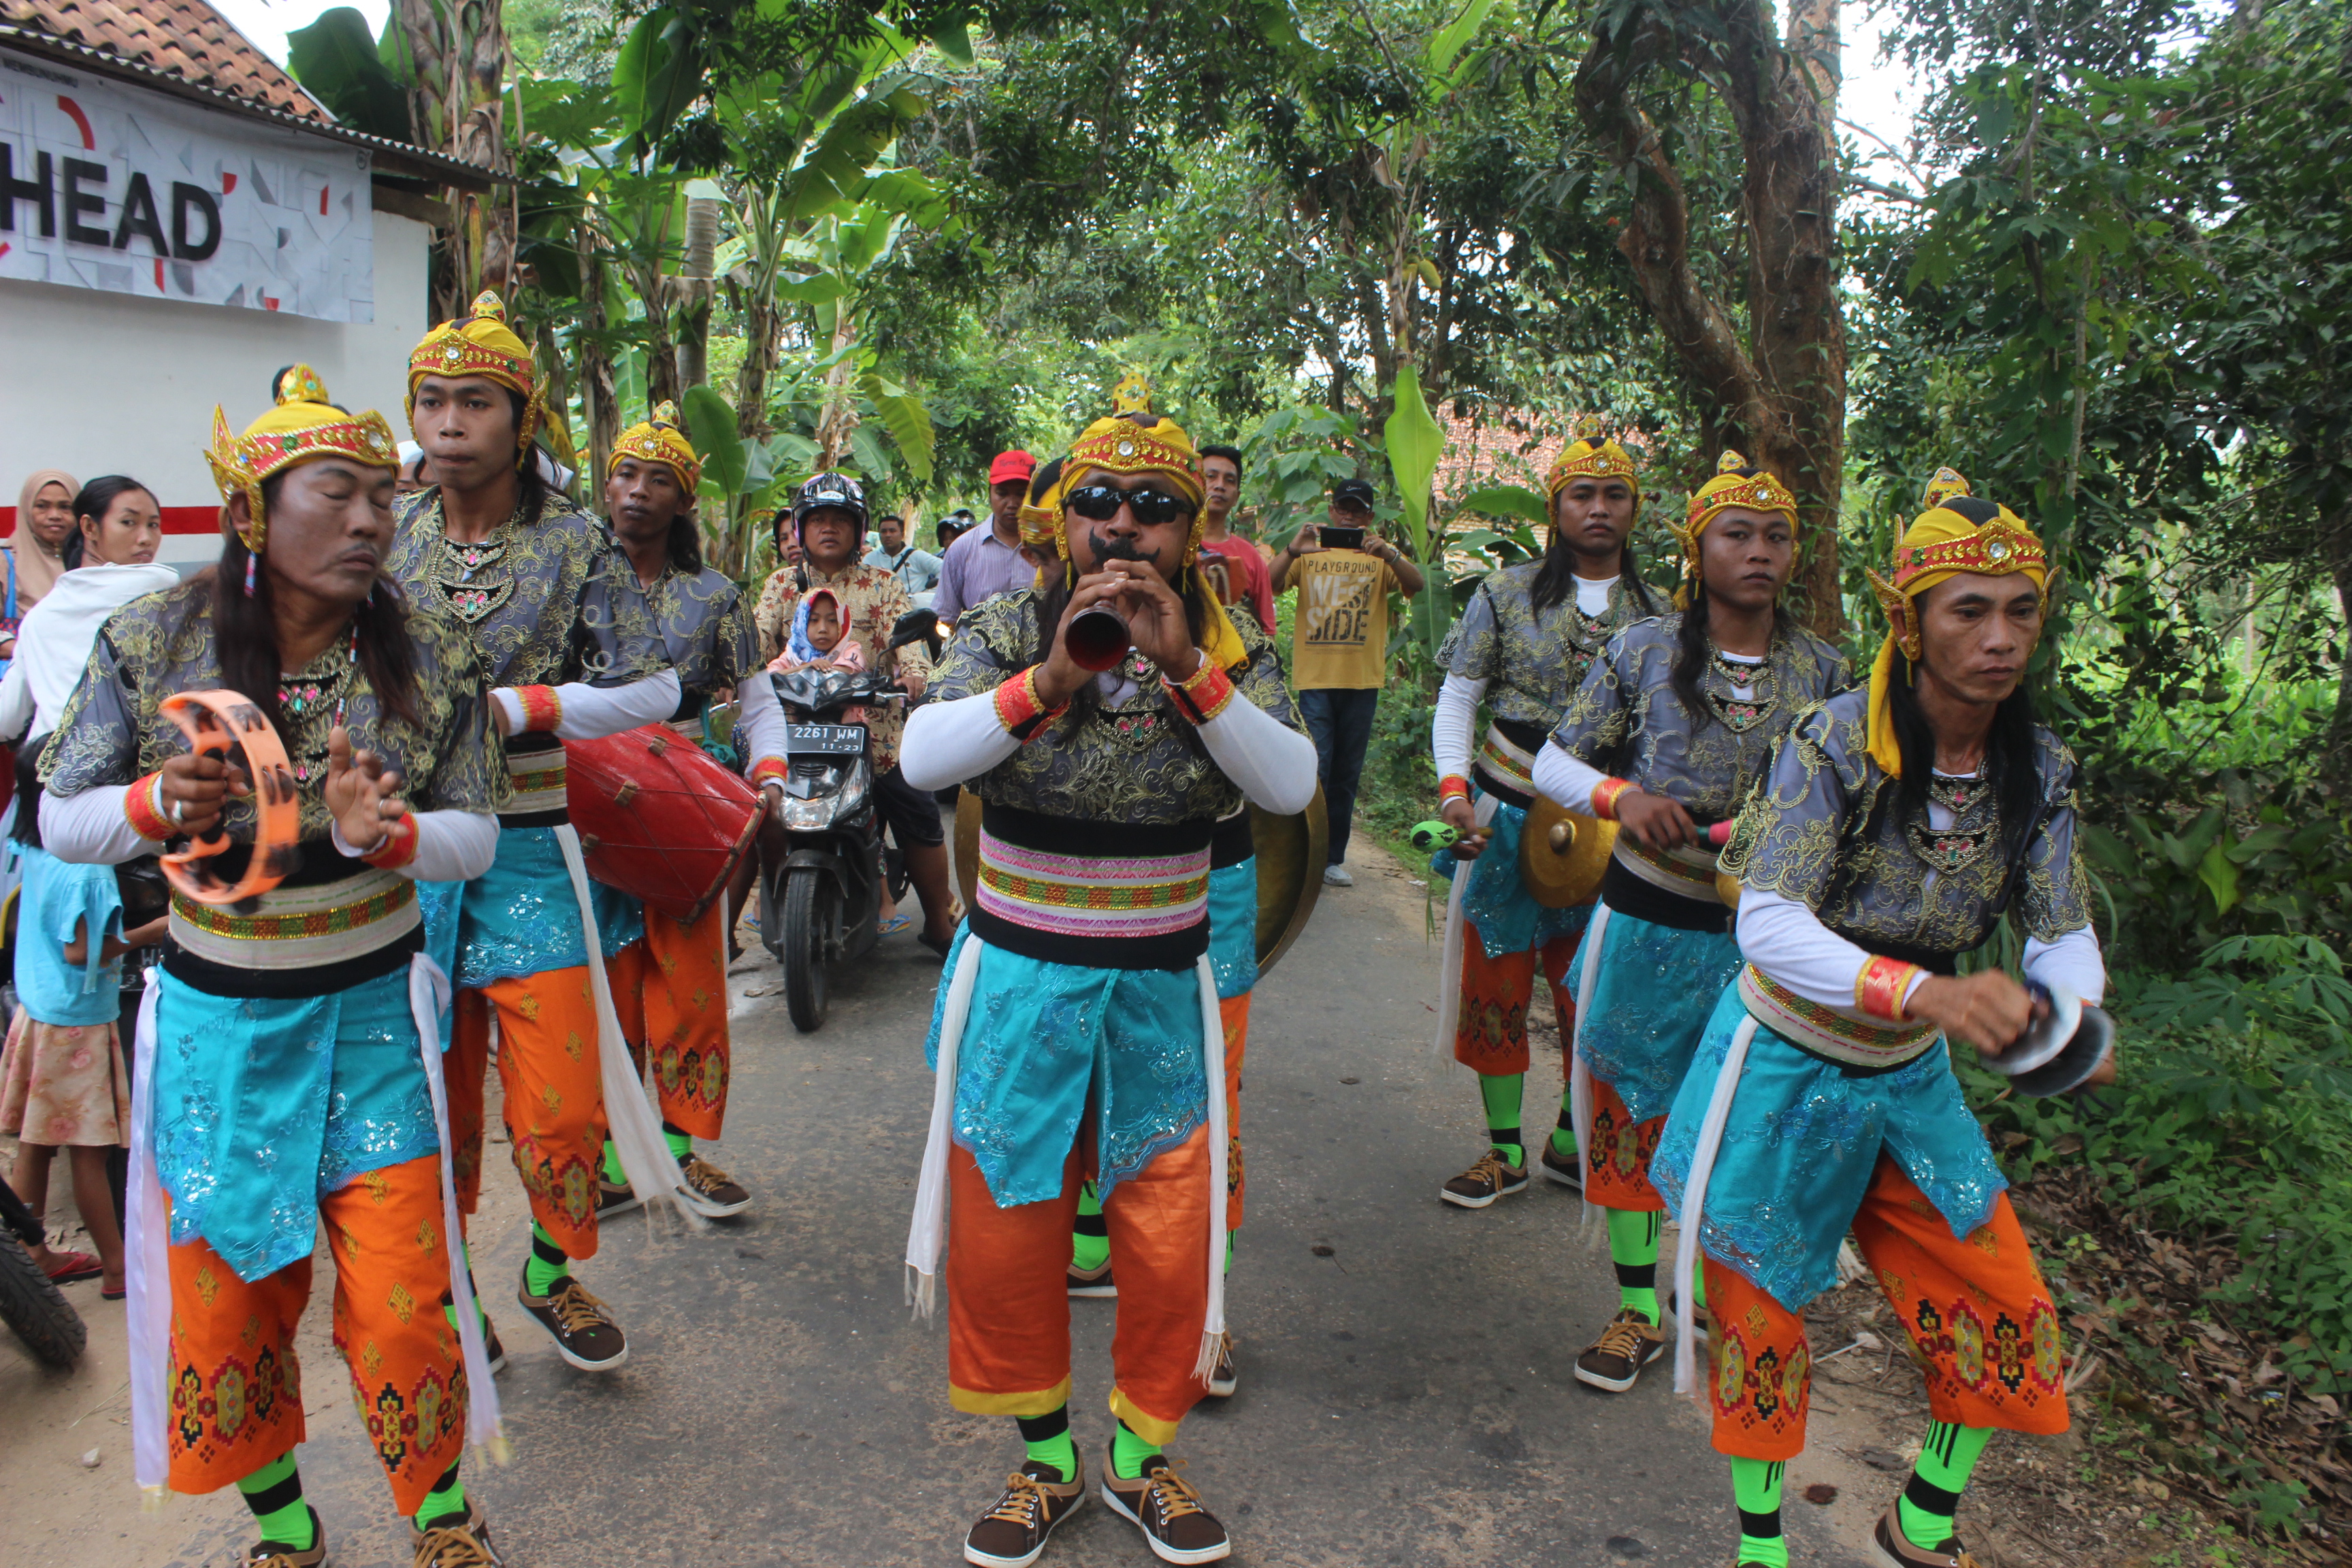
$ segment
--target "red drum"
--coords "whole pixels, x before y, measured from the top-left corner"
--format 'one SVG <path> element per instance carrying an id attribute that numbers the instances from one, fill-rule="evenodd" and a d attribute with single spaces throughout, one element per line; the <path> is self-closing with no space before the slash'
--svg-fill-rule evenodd
<path id="1" fill-rule="evenodd" d="M 688 923 L 698 919 L 722 892 L 759 832 L 762 805 L 759 792 L 665 725 L 647 725 L 599 740 L 563 742 L 567 757 L 567 803 L 572 824 L 580 834 L 588 870 L 597 880 L 640 899 L 650 908 Z"/>

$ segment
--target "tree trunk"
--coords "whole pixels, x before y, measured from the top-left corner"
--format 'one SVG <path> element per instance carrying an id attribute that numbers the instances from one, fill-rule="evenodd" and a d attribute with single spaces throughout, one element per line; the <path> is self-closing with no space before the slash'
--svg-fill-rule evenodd
<path id="1" fill-rule="evenodd" d="M 502 121 L 504 79 L 508 58 L 499 0 L 394 0 L 411 56 L 414 119 L 421 142 L 457 159 L 504 174 L 512 172 Z M 435 320 L 460 317 L 476 293 L 488 287 L 511 292 L 515 258 L 509 188 L 496 186 L 485 194 L 448 191 L 457 219 L 447 235 L 433 284 Z"/>
<path id="2" fill-rule="evenodd" d="M 735 405 L 740 436 L 747 440 L 766 435 L 765 412 L 768 381 L 775 362 L 780 322 L 772 286 L 747 289 L 742 310 L 747 349 L 737 376 Z"/>
<path id="3" fill-rule="evenodd" d="M 582 330 L 577 339 L 578 374 L 583 408 L 590 430 L 589 471 L 593 476 L 605 473 L 621 428 L 616 395 L 605 332 L 607 328 L 604 264 L 589 224 L 583 222 L 575 231 L 575 247 L 583 289 Z"/>
<path id="4" fill-rule="evenodd" d="M 1575 92 L 1580 118 L 1632 186 L 1631 208 L 1618 240 L 1650 310 L 1704 404 L 1713 403 L 1726 439 L 1786 482 L 1798 500 L 1801 553 L 1796 584 L 1804 618 L 1819 634 L 1834 637 L 1843 627 L 1838 539 L 1847 362 L 1836 284 L 1834 121 L 1838 51 L 1836 0 L 1792 0 L 1786 41 L 1775 40 L 1760 0 L 1721 0 L 1718 32 L 1679 37 L 1650 13 L 1624 50 L 1601 36 L 1578 72 Z M 1710 294 L 1691 253 L 1686 198 L 1679 173 L 1634 92 L 1652 69 L 1675 58 L 1719 87 L 1741 142 L 1743 220 L 1748 235 L 1748 339 L 1743 342 L 1729 311 Z"/>
<path id="5" fill-rule="evenodd" d="M 716 197 L 689 196 L 688 200 L 679 293 L 682 310 L 677 353 L 677 377 L 682 388 L 703 384 L 708 382 L 708 350 L 712 306 L 714 265 L 721 204 Z"/>

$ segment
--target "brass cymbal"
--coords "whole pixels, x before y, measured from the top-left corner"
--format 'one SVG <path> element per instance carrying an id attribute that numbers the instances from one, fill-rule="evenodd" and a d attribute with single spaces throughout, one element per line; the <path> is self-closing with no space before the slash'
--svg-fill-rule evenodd
<path id="1" fill-rule="evenodd" d="M 1535 900 L 1544 908 L 1566 908 L 1588 902 L 1596 896 L 1612 853 L 1618 824 L 1571 811 L 1538 794 L 1528 809 L 1520 844 L 1520 868 L 1523 882 Z"/>
<path id="2" fill-rule="evenodd" d="M 968 910 L 973 903 L 979 871 L 979 845 L 982 805 L 980 798 L 968 789 L 960 790 L 954 816 L 952 849 L 958 892 Z"/>
<path id="3" fill-rule="evenodd" d="M 1328 815 L 1320 784 L 1305 811 L 1285 816 L 1250 806 L 1258 892 L 1256 949 L 1261 976 L 1277 962 L 1305 927 L 1318 898 L 1328 844 Z"/>

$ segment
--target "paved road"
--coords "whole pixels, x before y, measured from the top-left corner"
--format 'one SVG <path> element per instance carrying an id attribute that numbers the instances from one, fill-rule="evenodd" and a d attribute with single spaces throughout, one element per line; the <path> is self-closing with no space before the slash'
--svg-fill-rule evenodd
<path id="1" fill-rule="evenodd" d="M 1547 1184 L 1480 1215 L 1442 1206 L 1433 1192 L 1478 1149 L 1476 1098 L 1460 1069 L 1428 1060 L 1435 947 L 1423 937 L 1421 889 L 1377 869 L 1325 900 L 1309 931 L 1258 993 L 1244 1114 L 1252 1189 L 1230 1294 L 1243 1382 L 1237 1398 L 1196 1412 L 1175 1447 L 1248 1563 L 1528 1568 L 1644 1562 L 1721 1568 L 1734 1531 L 1724 1468 L 1664 1370 L 1614 1401 L 1575 1385 L 1570 1363 L 1614 1306 L 1606 1253 L 1580 1236 L 1573 1198 Z M 753 1214 L 701 1237 L 635 1215 L 615 1222 L 583 1276 L 631 1331 L 630 1364 L 604 1379 L 570 1373 L 509 1306 L 499 1315 L 515 1360 L 500 1382 L 517 1461 L 472 1479 L 519 1568 L 579 1564 L 940 1564 L 956 1561 L 961 1534 L 1021 1453 L 1009 1421 L 962 1416 L 946 1405 L 944 1331 L 908 1321 L 900 1265 L 930 1087 L 920 1052 L 937 969 L 902 938 L 865 973 L 844 980 L 822 1032 L 795 1035 L 764 961 L 738 966 L 734 1102 L 721 1161 L 760 1196 Z M 404 1568 L 408 1559 L 325 1344 L 322 1268 L 303 1468 L 347 1568 Z M 226 1496 L 126 1523 L 100 1509 L 41 1538 L 81 1546 L 72 1562 L 114 1563 L 100 1543 L 155 1542 L 123 1563 L 207 1563 L 247 1536 Z M 1074 1424 L 1093 1467 L 1108 1436 L 1109 1303 L 1073 1302 L 1079 1329 Z M 1134 1530 L 1096 1505 L 1063 1527 L 1045 1561 L 1073 1566 L 1151 1563 Z M 476 1237 L 494 1313 L 524 1255 L 524 1233 L 510 1176 L 491 1179 L 504 1196 Z M 1802 1509 L 1789 1519 L 1801 1561 L 1832 1568 L 1854 1563 Z M 104 1440 L 121 1448 L 115 1507 L 129 1510 L 127 1447 L 116 1425 Z"/>

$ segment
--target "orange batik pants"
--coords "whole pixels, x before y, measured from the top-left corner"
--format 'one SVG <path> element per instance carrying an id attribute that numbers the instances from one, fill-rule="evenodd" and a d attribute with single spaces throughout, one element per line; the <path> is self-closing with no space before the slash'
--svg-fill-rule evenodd
<path id="1" fill-rule="evenodd" d="M 606 966 L 620 1022 L 641 1077 L 650 1050 L 663 1121 L 677 1130 L 708 1141 L 720 1138 L 730 1073 L 725 899 L 721 897 L 691 925 L 648 908 L 644 912 L 646 936 L 623 949 Z"/>
<path id="2" fill-rule="evenodd" d="M 446 1069 L 459 1204 L 464 1214 L 473 1214 L 479 1195 L 490 1022 L 496 1016 L 504 1121 L 515 1165 L 537 1221 L 572 1259 L 595 1256 L 597 1175 L 606 1128 L 597 1047 L 598 1030 L 587 965 L 495 980 L 488 986 L 458 992 Z"/>
<path id="3" fill-rule="evenodd" d="M 2068 1427 L 2059 1318 L 2006 1194 L 1998 1196 L 1990 1219 L 1965 1237 L 1955 1238 L 1942 1215 L 1889 1156 L 1883 1154 L 1852 1226 L 1853 1239 L 1905 1330 L 1914 1362 L 1923 1373 L 1934 1420 L 2043 1435 Z M 1792 1459 L 1803 1450 L 1812 1363 L 1802 1319 L 1736 1270 L 1709 1258 L 1706 1259 L 1706 1302 L 1712 1320 L 1707 1399 L 1713 1417 L 1713 1446 L 1726 1455 L 1761 1460 Z"/>
<path id="4" fill-rule="evenodd" d="M 1666 1204 L 1651 1183 L 1648 1172 L 1667 1121 L 1664 1115 L 1636 1122 L 1612 1087 L 1595 1077 L 1591 1083 L 1592 1125 L 1586 1157 L 1585 1195 L 1590 1202 L 1608 1209 L 1633 1212 L 1664 1213 Z"/>
<path id="5" fill-rule="evenodd" d="M 414 1516 L 434 1485 L 459 1458 L 465 1439 L 467 1386 L 457 1338 L 446 1313 L 450 1261 L 436 1153 L 360 1175 L 320 1201 L 319 1213 L 335 1268 L 332 1339 L 347 1363 L 359 1411 L 403 1516 Z M 313 1263 L 308 1257 L 257 1281 L 247 1282 L 200 1237 L 168 1248 L 171 1291 L 168 1476 L 173 1491 L 204 1494 L 237 1481 L 305 1440 L 303 1396 L 295 1348 L 297 1327 L 310 1294 Z"/>
<path id="6" fill-rule="evenodd" d="M 949 1298 L 950 1403 L 961 1411 L 1020 1417 L 1044 1415 L 1067 1404 L 1071 1387 L 1070 1309 L 1066 1277 L 1082 1173 L 1092 1162 L 1075 1147 L 1067 1159 L 1062 1193 L 1052 1200 L 999 1208 L 970 1152 L 954 1145 L 950 1149 Z M 1112 1412 L 1147 1442 L 1166 1445 L 1205 1388 L 1195 1372 L 1207 1306 L 1209 1136 L 1205 1124 L 1106 1195 L 1104 1208 L 1112 1268 L 1120 1287 L 1113 1344 Z"/>
<path id="7" fill-rule="evenodd" d="M 1237 996 L 1219 1000 L 1225 1056 L 1225 1092 L 1228 1127 L 1226 1229 L 1237 1230 L 1242 1223 L 1246 1187 L 1240 1125 L 1240 1101 L 1242 1075 L 1246 1053 L 1251 994 L 1246 992 Z"/>
<path id="8" fill-rule="evenodd" d="M 1544 975 L 1565 974 L 1577 949 L 1577 935 L 1556 937 L 1536 948 L 1489 957 L 1475 926 L 1465 923 L 1460 1000 L 1454 1059 L 1489 1077 L 1527 1073 L 1530 1064 L 1528 1016 L 1539 964 Z M 1570 1060 L 1575 998 L 1569 989 L 1547 980 L 1559 1022 L 1564 1074 Z"/>

